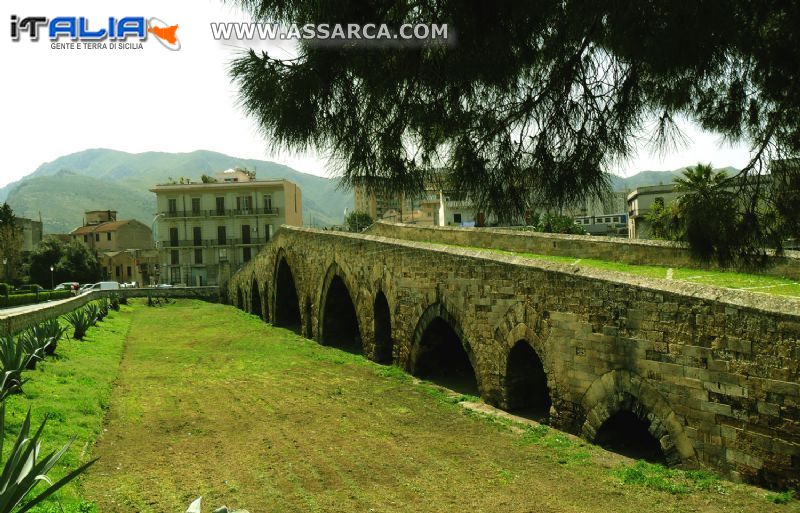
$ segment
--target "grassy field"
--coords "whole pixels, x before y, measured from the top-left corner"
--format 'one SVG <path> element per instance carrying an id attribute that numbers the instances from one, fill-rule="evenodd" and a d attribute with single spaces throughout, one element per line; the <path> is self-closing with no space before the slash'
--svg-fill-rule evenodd
<path id="1" fill-rule="evenodd" d="M 666 266 L 650 265 L 638 265 L 587 258 L 577 258 L 573 257 L 508 251 L 504 250 L 475 247 L 469 247 L 469 249 L 499 253 L 546 261 L 621 272 L 633 275 L 660 279 L 682 281 L 724 288 L 744 290 L 749 292 L 798 297 L 800 297 L 800 283 L 787 278 L 760 274 L 752 274 L 728 271 L 709 270 L 690 268 L 671 268 Z M 450 245 L 432 242 L 430 243 L 445 246 Z"/>
<path id="2" fill-rule="evenodd" d="M 106 323 L 111 331 L 128 331 L 124 354 L 101 436 L 92 452 L 101 458 L 81 482 L 80 492 L 103 512 L 182 512 L 194 497 L 205 495 L 207 511 L 222 504 L 255 512 L 521 512 L 800 511 L 798 503 L 783 496 L 752 487 L 724 482 L 705 472 L 685 472 L 634 462 L 543 426 L 527 426 L 473 412 L 456 403 L 460 399 L 430 384 L 419 383 L 395 367 L 378 366 L 359 356 L 324 347 L 227 306 L 185 300 L 172 305 L 152 308 L 139 303 Z M 86 435 L 97 433 L 95 402 L 84 412 L 70 408 L 63 420 L 68 426 L 90 416 Z M 102 398 L 115 369 L 63 394 L 77 397 L 98 387 Z M 49 367 L 32 377 L 40 381 L 52 371 Z M 116 356 L 120 345 L 106 349 Z"/>
<path id="3" fill-rule="evenodd" d="M 8 452 L 30 407 L 33 426 L 38 426 L 44 418 L 48 417 L 44 438 L 43 451 L 47 452 L 60 448 L 75 435 L 75 441 L 50 478 L 58 478 L 89 459 L 94 442 L 103 429 L 103 421 L 109 402 L 113 383 L 117 376 L 125 339 L 133 317 L 125 313 L 129 308 L 123 305 L 121 312 L 112 312 L 95 327 L 90 329 L 84 341 L 62 339 L 57 348 L 56 356 L 39 363 L 36 370 L 23 373 L 30 380 L 23 385 L 24 394 L 13 395 L 6 400 L 6 442 L 3 448 Z M 90 512 L 95 510 L 88 501 L 81 500 L 80 479 L 63 488 L 52 501 L 33 510 L 37 512 Z"/>

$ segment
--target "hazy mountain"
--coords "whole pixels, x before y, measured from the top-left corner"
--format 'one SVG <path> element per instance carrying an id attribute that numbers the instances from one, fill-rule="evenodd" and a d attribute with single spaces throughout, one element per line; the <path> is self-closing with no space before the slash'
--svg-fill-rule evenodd
<path id="1" fill-rule="evenodd" d="M 629 177 L 621 177 L 616 175 L 612 175 L 612 184 L 613 190 L 617 191 L 632 190 L 638 187 L 658 185 L 666 185 L 672 183 L 675 178 L 682 176 L 682 172 L 688 168 L 684 167 L 675 170 L 661 171 L 653 171 L 649 170 L 639 172 Z M 731 167 L 715 169 L 718 171 L 724 171 L 731 175 L 739 171 L 738 169 Z"/>
<path id="2" fill-rule="evenodd" d="M 118 211 L 119 218 L 135 218 L 150 226 L 155 210 L 155 195 L 148 190 L 158 183 L 163 183 L 170 177 L 177 179 L 181 177 L 198 180 L 202 174 L 210 174 L 237 166 L 245 166 L 256 171 L 258 179 L 285 178 L 297 184 L 302 189 L 304 222 L 308 225 L 341 224 L 345 208 L 353 207 L 352 192 L 338 190 L 336 180 L 303 173 L 286 166 L 272 162 L 239 158 L 204 150 L 187 153 L 150 152 L 135 154 L 106 149 L 91 149 L 61 157 L 42 165 L 29 175 L 0 189 L 0 201 L 8 201 L 17 215 L 37 219 L 41 215 L 46 233 L 67 232 L 81 224 L 84 210 L 114 209 Z"/>

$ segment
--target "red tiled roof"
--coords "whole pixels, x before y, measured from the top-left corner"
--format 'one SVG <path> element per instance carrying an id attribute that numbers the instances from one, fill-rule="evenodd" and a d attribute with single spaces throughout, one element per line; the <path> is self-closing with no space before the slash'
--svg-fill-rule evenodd
<path id="1" fill-rule="evenodd" d="M 87 225 L 79 227 L 70 232 L 71 235 L 80 235 L 98 232 L 105 232 L 114 231 L 124 225 L 134 221 L 135 220 L 123 220 L 119 221 L 111 221 L 93 225 Z"/>

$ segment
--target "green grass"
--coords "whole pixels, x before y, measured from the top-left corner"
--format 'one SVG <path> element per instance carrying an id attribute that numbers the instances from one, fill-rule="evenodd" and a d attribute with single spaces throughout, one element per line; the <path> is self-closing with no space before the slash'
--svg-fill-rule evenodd
<path id="1" fill-rule="evenodd" d="M 623 484 L 640 486 L 654 490 L 667 492 L 671 494 L 689 494 L 693 492 L 715 492 L 723 495 L 727 493 L 727 489 L 715 474 L 700 470 L 686 471 L 667 468 L 662 465 L 645 462 L 640 460 L 631 465 L 624 465 L 615 472 L 617 476 Z"/>
<path id="2" fill-rule="evenodd" d="M 612 271 L 620 272 L 632 275 L 666 280 L 670 269 L 672 269 L 672 280 L 724 288 L 744 290 L 750 292 L 785 296 L 800 297 L 800 283 L 787 278 L 758 274 L 752 274 L 729 271 L 709 270 L 690 268 L 671 268 L 667 266 L 649 265 L 638 265 L 587 258 L 579 258 L 562 256 L 510 251 L 490 248 L 467 247 L 479 251 L 488 251 L 538 260 Z M 447 244 L 430 242 L 437 245 L 452 246 Z"/>
<path id="3" fill-rule="evenodd" d="M 415 511 L 457 512 L 532 511 L 569 512 L 600 509 L 619 512 L 702 511 L 767 511 L 770 505 L 763 490 L 727 482 L 721 494 L 714 476 L 632 465 L 633 472 L 619 470 L 631 461 L 548 427 L 521 425 L 511 419 L 473 412 L 456 403 L 477 398 L 452 394 L 412 378 L 396 367 L 379 366 L 359 356 L 325 347 L 230 307 L 193 301 L 179 301 L 163 308 L 148 308 L 138 301 L 123 316 L 131 320 L 117 384 L 112 393 L 104 431 L 92 453 L 101 458 L 82 481 L 82 492 L 103 511 L 130 512 L 183 511 L 191 500 L 202 494 L 207 508 L 222 505 L 262 512 Z M 643 485 L 660 477 L 668 484 Z M 671 487 L 684 486 L 687 491 L 675 493 Z M 799 511 L 793 502 L 785 511 Z"/>
<path id="4" fill-rule="evenodd" d="M 125 338 L 132 319 L 123 306 L 121 312 L 112 312 L 95 327 L 90 328 L 84 342 L 65 338 L 59 342 L 55 356 L 40 362 L 35 370 L 22 374 L 30 380 L 23 387 L 24 394 L 10 396 L 6 401 L 6 451 L 10 450 L 12 442 L 11 437 L 16 434 L 30 407 L 32 416 L 32 424 L 37 427 L 47 415 L 48 419 L 43 438 L 43 453 L 60 448 L 74 436 L 76 440 L 49 477 L 57 479 L 89 459 L 95 440 L 102 431 L 103 419 L 108 406 L 113 382 L 117 376 Z M 58 492 L 54 498 L 33 510 L 38 513 L 62 512 L 67 513 L 88 513 L 96 510 L 90 502 L 81 499 L 80 478 Z"/>

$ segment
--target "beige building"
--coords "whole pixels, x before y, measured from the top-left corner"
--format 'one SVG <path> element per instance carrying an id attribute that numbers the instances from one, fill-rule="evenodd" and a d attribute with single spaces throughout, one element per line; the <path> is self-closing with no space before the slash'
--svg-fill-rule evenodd
<path id="1" fill-rule="evenodd" d="M 229 170 L 215 175 L 216 183 L 183 183 L 159 185 L 152 189 L 157 198 L 156 238 L 159 255 L 159 283 L 203 285 L 223 283 L 230 273 L 249 260 L 268 242 L 275 231 L 283 224 L 302 226 L 302 194 L 297 185 L 287 180 L 254 180 L 241 171 Z"/>
<path id="2" fill-rule="evenodd" d="M 21 250 L 23 253 L 32 251 L 43 238 L 43 226 L 42 222 L 31 219 L 17 217 L 16 220 L 18 226 L 21 230 L 22 239 L 21 240 Z"/>
<path id="3" fill-rule="evenodd" d="M 139 221 L 133 219 L 129 220 L 117 220 L 117 212 L 112 210 L 104 210 L 100 211 L 89 211 L 85 213 L 84 225 L 70 232 L 71 239 L 82 242 L 96 252 L 117 251 L 131 249 L 148 249 L 153 247 L 152 233 L 150 228 Z"/>
<path id="4" fill-rule="evenodd" d="M 126 249 L 126 250 L 102 252 L 99 256 L 105 279 L 126 283 L 134 282 L 139 286 L 147 286 L 156 284 L 156 272 L 158 261 L 158 252 L 154 249 Z"/>
<path id="5" fill-rule="evenodd" d="M 628 223 L 628 237 L 632 239 L 648 239 L 651 235 L 651 229 L 650 224 L 645 217 L 650 212 L 654 205 L 658 202 L 665 206 L 669 205 L 678 199 L 683 194 L 677 191 L 674 184 L 667 185 L 647 186 L 634 189 L 627 197 Z"/>
<path id="6" fill-rule="evenodd" d="M 364 187 L 354 187 L 355 211 L 368 213 L 374 220 L 382 220 L 422 225 L 445 226 L 480 225 L 485 224 L 485 219 L 482 214 L 477 212 L 472 203 L 464 195 L 454 191 L 444 190 L 430 183 L 423 194 L 414 197 L 396 193 L 380 192 L 367 193 Z"/>

